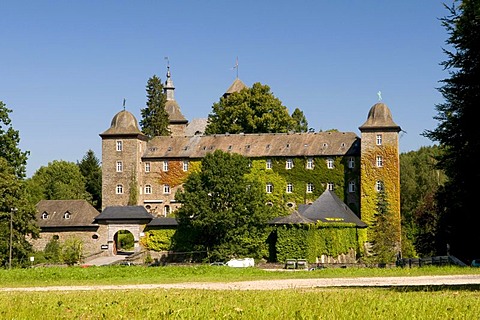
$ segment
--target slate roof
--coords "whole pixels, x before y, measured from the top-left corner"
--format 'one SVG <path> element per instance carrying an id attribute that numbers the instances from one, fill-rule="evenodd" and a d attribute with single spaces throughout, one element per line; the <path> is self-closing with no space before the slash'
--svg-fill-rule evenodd
<path id="1" fill-rule="evenodd" d="M 307 218 L 301 215 L 298 211 L 294 211 L 293 213 L 287 216 L 279 217 L 274 218 L 270 223 L 279 225 L 282 224 L 299 224 L 310 223 L 314 223 L 314 221 Z"/>
<path id="2" fill-rule="evenodd" d="M 143 206 L 107 206 L 95 219 L 95 221 L 106 220 L 147 220 L 151 221 L 154 217 L 150 214 L 147 211 Z"/>
<path id="3" fill-rule="evenodd" d="M 143 159 L 182 158 L 202 158 L 218 149 L 226 152 L 237 153 L 250 158 L 261 157 L 312 156 L 359 155 L 360 149 L 359 137 L 354 132 L 333 132 L 299 133 L 274 133 L 244 134 L 227 134 L 196 136 L 158 136 L 149 141 Z"/>
<path id="4" fill-rule="evenodd" d="M 139 129 L 138 122 L 134 115 L 128 111 L 122 110 L 115 115 L 112 119 L 110 128 L 104 132 L 99 136 L 118 135 L 118 134 L 125 135 L 125 134 L 132 135 L 143 135 Z"/>
<path id="5" fill-rule="evenodd" d="M 85 200 L 40 200 L 36 206 L 36 219 L 39 227 L 43 228 L 48 227 L 74 227 L 99 226 L 93 222 L 95 218 L 99 213 L 94 207 Z M 41 218 L 45 212 L 47 215 L 46 219 Z M 66 218 L 65 213 L 69 213 Z"/>
<path id="6" fill-rule="evenodd" d="M 186 123 L 188 122 L 180 110 L 180 106 L 178 104 L 175 100 L 167 100 L 165 104 L 165 108 L 169 117 L 169 123 Z"/>
<path id="7" fill-rule="evenodd" d="M 146 226 L 150 227 L 161 226 L 178 226 L 178 223 L 176 219 L 171 217 L 156 217 Z"/>
<path id="8" fill-rule="evenodd" d="M 188 123 L 186 128 L 185 131 L 185 136 L 190 136 L 199 135 L 197 134 L 203 135 L 205 131 L 205 129 L 208 123 L 208 118 L 195 118 L 190 122 Z"/>
<path id="9" fill-rule="evenodd" d="M 373 129 L 377 130 L 381 128 L 381 129 L 394 131 L 398 132 L 402 130 L 393 120 L 390 109 L 383 103 L 377 103 L 370 108 L 367 118 L 367 121 L 361 126 L 359 128 L 362 132 L 367 131 Z"/>
<path id="10" fill-rule="evenodd" d="M 320 221 L 327 223 L 335 222 L 352 223 L 359 227 L 367 227 L 366 223 L 360 220 L 352 210 L 332 191 L 326 190 L 321 196 L 310 205 L 305 205 L 299 206 L 299 213 L 306 218 L 315 222 Z"/>

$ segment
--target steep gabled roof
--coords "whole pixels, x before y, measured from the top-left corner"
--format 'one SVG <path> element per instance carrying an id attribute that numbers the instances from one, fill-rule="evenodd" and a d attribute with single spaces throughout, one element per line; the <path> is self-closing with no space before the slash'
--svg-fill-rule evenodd
<path id="1" fill-rule="evenodd" d="M 50 227 L 74 227 L 97 226 L 94 222 L 95 218 L 99 213 L 94 207 L 85 200 L 42 200 L 37 203 L 36 208 L 37 209 L 36 216 L 37 223 L 41 228 Z"/>
<path id="2" fill-rule="evenodd" d="M 367 227 L 367 225 L 357 217 L 355 213 L 341 200 L 338 197 L 333 191 L 325 190 L 321 196 L 310 205 L 299 207 L 300 213 L 302 216 L 315 222 L 319 221 L 327 223 L 337 222 L 348 223 L 353 223 L 359 227 Z"/>
<path id="3" fill-rule="evenodd" d="M 301 215 L 298 211 L 293 211 L 290 215 L 281 217 L 277 217 L 270 221 L 270 224 L 275 224 L 279 225 L 284 224 L 303 224 L 314 223 L 314 221 L 307 218 Z"/>

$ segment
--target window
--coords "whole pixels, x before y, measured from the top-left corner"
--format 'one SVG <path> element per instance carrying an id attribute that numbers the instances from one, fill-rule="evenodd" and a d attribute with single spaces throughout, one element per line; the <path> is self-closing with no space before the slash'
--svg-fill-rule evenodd
<path id="1" fill-rule="evenodd" d="M 271 183 L 267 183 L 266 186 L 266 193 L 273 193 L 273 184 Z"/>
<path id="2" fill-rule="evenodd" d="M 145 194 L 151 194 L 152 192 L 152 186 L 150 185 L 145 185 Z"/>
<path id="3" fill-rule="evenodd" d="M 170 194 L 170 186 L 167 184 L 165 184 L 164 187 L 164 194 Z"/>
<path id="4" fill-rule="evenodd" d="M 375 190 L 378 192 L 380 192 L 384 190 L 384 186 L 382 181 L 377 181 L 375 185 Z"/>
<path id="5" fill-rule="evenodd" d="M 382 136 L 381 134 L 377 134 L 376 137 L 376 145 L 382 145 Z"/>
<path id="6" fill-rule="evenodd" d="M 356 191 L 356 185 L 354 181 L 350 181 L 348 186 L 348 190 L 351 194 L 352 193 Z"/>
<path id="7" fill-rule="evenodd" d="M 117 140 L 116 143 L 116 151 L 122 151 L 123 149 L 123 141 L 119 140 Z"/>
<path id="8" fill-rule="evenodd" d="M 168 216 L 170 213 L 170 207 L 169 205 L 165 205 L 164 208 L 164 216 Z"/>
<path id="9" fill-rule="evenodd" d="M 121 161 L 117 161 L 116 164 L 116 172 L 122 172 L 123 170 L 123 162 Z"/>
<path id="10" fill-rule="evenodd" d="M 328 159 L 327 160 L 327 168 L 330 169 L 334 169 L 334 160 L 330 158 Z"/>
<path id="11" fill-rule="evenodd" d="M 188 171 L 189 163 L 187 160 L 184 160 L 183 163 L 183 171 L 186 171 L 184 172 Z"/>
<path id="12" fill-rule="evenodd" d="M 163 162 L 163 171 L 166 172 L 168 171 L 168 161 L 166 160 L 164 161 Z"/>
<path id="13" fill-rule="evenodd" d="M 286 169 L 292 169 L 293 167 L 293 160 L 291 159 L 287 159 L 286 162 Z"/>
<path id="14" fill-rule="evenodd" d="M 286 189 L 286 193 L 292 193 L 293 191 L 293 184 L 291 183 L 287 183 Z"/>
<path id="15" fill-rule="evenodd" d="M 71 216 L 69 212 L 68 211 L 64 213 L 64 219 L 70 219 Z"/>
<path id="16" fill-rule="evenodd" d="M 379 167 L 383 167 L 383 157 L 378 155 L 376 157 L 376 166 Z"/>
<path id="17" fill-rule="evenodd" d="M 145 164 L 145 172 L 150 172 L 151 168 L 151 164 L 148 162 L 146 163 Z"/>
<path id="18" fill-rule="evenodd" d="M 48 213 L 44 212 L 43 214 L 42 212 L 42 219 L 48 219 Z"/>
<path id="19" fill-rule="evenodd" d="M 119 184 L 116 186 L 116 194 L 123 194 L 123 185 Z"/>
<path id="20" fill-rule="evenodd" d="M 327 183 L 327 190 L 333 191 L 334 189 L 334 183 Z"/>
<path id="21" fill-rule="evenodd" d="M 313 169 L 314 167 L 314 162 L 313 158 L 307 158 L 306 169 Z"/>
<path id="22" fill-rule="evenodd" d="M 271 159 L 267 159 L 266 162 L 266 169 L 272 169 L 272 161 Z"/>
<path id="23" fill-rule="evenodd" d="M 307 183 L 306 190 L 307 193 L 312 193 L 314 189 L 314 187 L 313 183 Z"/>
<path id="24" fill-rule="evenodd" d="M 353 169 L 355 166 L 355 161 L 354 157 L 349 157 L 348 162 L 348 168 Z"/>

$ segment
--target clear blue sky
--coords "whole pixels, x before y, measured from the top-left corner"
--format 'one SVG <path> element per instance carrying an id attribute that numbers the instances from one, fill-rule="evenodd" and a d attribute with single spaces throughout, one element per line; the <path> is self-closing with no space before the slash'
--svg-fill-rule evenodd
<path id="1" fill-rule="evenodd" d="M 140 119 L 140 109 L 145 107 L 147 80 L 155 74 L 165 81 L 166 59 L 168 55 L 175 88 L 175 97 L 187 119 L 207 117 L 213 105 L 236 78 L 235 59 L 239 61 L 239 78 L 249 86 L 256 82 L 268 85 L 273 93 L 291 112 L 297 107 L 304 111 L 310 127 L 319 130 L 336 129 L 360 134 L 358 127 L 365 122 L 370 107 L 378 101 L 377 91 L 382 91 L 382 101 L 388 105 L 395 121 L 404 131 L 400 137 L 401 153 L 434 144 L 420 134 L 437 126 L 435 105 L 444 100 L 436 89 L 449 74 L 438 64 L 447 58 L 442 52 L 448 35 L 438 19 L 447 14 L 442 1 L 369 1 L 252 1 L 123 1 L 44 1 L 2 0 L 0 4 L 1 19 L 0 24 L 0 99 L 13 111 L 10 115 L 14 128 L 20 132 L 22 150 L 30 151 L 27 170 L 27 176 L 54 160 L 79 161 L 90 148 L 101 160 L 101 140 L 99 134 L 109 128 L 112 117 L 121 110 L 124 97 L 127 109 Z"/>

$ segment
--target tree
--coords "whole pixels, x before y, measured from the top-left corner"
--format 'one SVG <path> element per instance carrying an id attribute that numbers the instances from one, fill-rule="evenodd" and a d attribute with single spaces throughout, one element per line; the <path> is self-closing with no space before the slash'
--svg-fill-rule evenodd
<path id="1" fill-rule="evenodd" d="M 267 229 L 267 223 L 273 216 L 273 208 L 265 205 L 265 193 L 258 182 L 250 180 L 245 177 L 249 170 L 248 160 L 241 155 L 226 153 L 218 150 L 203 157 L 201 164 L 201 171 L 190 175 L 184 185 L 184 191 L 176 193 L 176 199 L 182 203 L 182 207 L 176 213 L 179 226 L 177 233 L 187 235 L 191 241 L 191 250 L 208 251 L 209 261 L 222 260 L 235 257 L 249 257 L 260 258 L 267 255 L 266 239 L 268 234 Z"/>
<path id="2" fill-rule="evenodd" d="M 140 110 L 142 118 L 140 124 L 143 133 L 149 137 L 150 139 L 156 136 L 169 136 L 170 132 L 168 128 L 169 124 L 169 117 L 165 107 L 166 101 L 166 97 L 163 91 L 163 86 L 160 79 L 154 74 L 148 81 L 146 86 L 147 98 L 146 108 Z"/>
<path id="3" fill-rule="evenodd" d="M 13 129 L 9 115 L 13 110 L 8 109 L 4 103 L 0 100 L 0 157 L 4 158 L 7 161 L 8 165 L 15 169 L 15 175 L 20 178 L 24 178 L 26 174 L 26 170 L 27 158 L 30 152 L 26 151 L 21 151 L 18 146 L 20 141 L 19 132 Z"/>
<path id="4" fill-rule="evenodd" d="M 275 97 L 268 86 L 256 83 L 250 88 L 245 88 L 226 97 L 221 97 L 219 102 L 213 104 L 212 111 L 208 117 L 208 124 L 205 130 L 205 134 L 240 133 L 284 133 L 295 130 L 298 124 L 289 114 L 287 109 L 278 98 Z"/>
<path id="5" fill-rule="evenodd" d="M 68 200 L 83 199 L 91 202 L 91 196 L 86 190 L 85 179 L 81 173 L 79 166 L 72 162 L 54 160 L 54 161 L 45 166 L 40 167 L 31 178 L 27 180 L 28 190 L 30 196 L 31 202 L 36 204 L 41 200 Z"/>
<path id="6" fill-rule="evenodd" d="M 76 162 L 79 168 L 81 173 L 85 179 L 86 191 L 91 195 L 92 199 L 92 205 L 98 210 L 100 210 L 102 205 L 102 173 L 99 161 L 92 150 L 88 150 L 87 152 L 80 162 Z"/>
<path id="7" fill-rule="evenodd" d="M 26 235 L 34 239 L 39 237 L 39 229 L 35 222 L 35 208 L 32 204 L 28 202 L 25 192 L 24 183 L 17 175 L 17 173 L 4 158 L 0 157 L 0 233 L 2 236 L 0 239 L 0 265 L 4 267 L 10 264 L 10 256 L 12 266 L 20 266 L 28 265 L 28 257 L 32 251 L 32 246 L 27 240 Z"/>
<path id="8" fill-rule="evenodd" d="M 436 105 L 437 114 L 434 118 L 439 122 L 437 129 L 424 131 L 424 135 L 433 141 L 439 142 L 444 151 L 438 159 L 438 166 L 448 175 L 448 181 L 445 186 L 437 195 L 437 204 L 442 215 L 440 221 L 444 241 L 450 246 L 452 254 L 467 261 L 480 256 L 480 247 L 469 245 L 478 242 L 478 227 L 480 223 L 480 214 L 472 208 L 477 208 L 477 186 L 480 179 L 480 172 L 476 169 L 480 155 L 480 134 L 476 121 L 480 96 L 480 0 L 464 0 L 456 7 L 457 0 L 450 6 L 445 6 L 450 14 L 441 20 L 449 35 L 446 43 L 450 49 L 443 49 L 448 59 L 440 64 L 448 71 L 450 77 L 441 81 L 443 84 L 439 91 L 445 99 L 444 103 Z"/>
<path id="9" fill-rule="evenodd" d="M 303 112 L 298 108 L 296 108 L 292 114 L 292 119 L 294 119 L 296 123 L 294 130 L 296 132 L 307 132 L 309 129 L 307 120 Z"/>
<path id="10" fill-rule="evenodd" d="M 378 194 L 376 211 L 374 215 L 374 221 L 371 227 L 372 231 L 372 241 L 373 261 L 380 263 L 390 263 L 394 262 L 400 249 L 397 241 L 400 237 L 398 233 L 399 231 L 394 222 L 391 218 L 392 216 L 386 194 L 385 192 L 379 192 Z"/>

